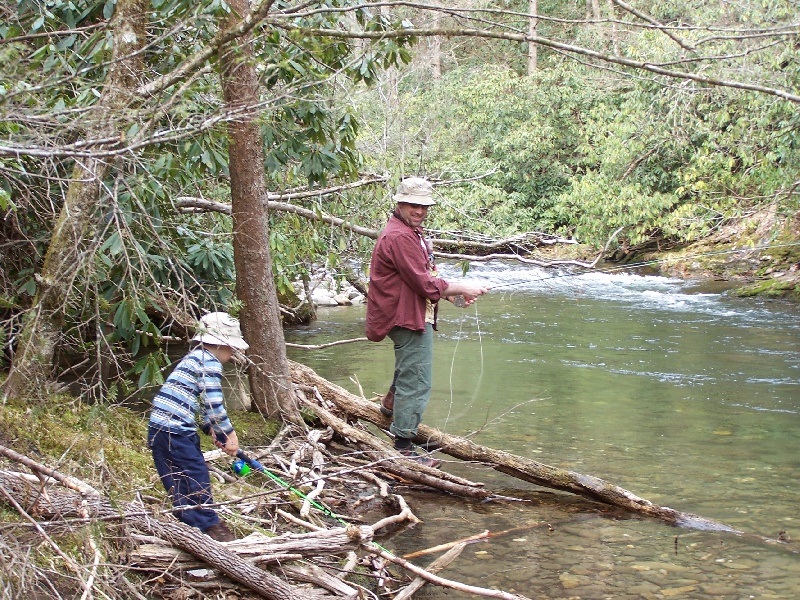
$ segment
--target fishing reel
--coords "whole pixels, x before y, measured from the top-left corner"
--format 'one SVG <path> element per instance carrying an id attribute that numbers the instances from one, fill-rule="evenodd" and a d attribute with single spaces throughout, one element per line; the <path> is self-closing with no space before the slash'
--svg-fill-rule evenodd
<path id="1" fill-rule="evenodd" d="M 240 458 L 238 458 L 232 463 L 231 468 L 234 473 L 239 476 L 245 476 L 252 472 L 250 465 L 244 460 Z"/>

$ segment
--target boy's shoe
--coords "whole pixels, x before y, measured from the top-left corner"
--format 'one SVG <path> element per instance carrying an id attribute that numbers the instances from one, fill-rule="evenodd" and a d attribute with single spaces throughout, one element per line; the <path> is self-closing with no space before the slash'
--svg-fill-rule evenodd
<path id="1" fill-rule="evenodd" d="M 388 417 L 392 417 L 393 415 L 394 395 L 395 397 L 394 391 L 390 389 L 382 399 L 381 401 L 380 412 L 384 415 Z"/>
<path id="2" fill-rule="evenodd" d="M 415 461 L 424 466 L 432 468 L 437 468 L 441 465 L 442 461 L 425 455 L 421 455 L 412 449 L 399 449 L 400 454 Z"/>
<path id="3" fill-rule="evenodd" d="M 204 531 L 207 535 L 216 541 L 221 542 L 229 542 L 237 539 L 233 532 L 232 533 L 223 521 L 218 521 L 220 522 Z"/>

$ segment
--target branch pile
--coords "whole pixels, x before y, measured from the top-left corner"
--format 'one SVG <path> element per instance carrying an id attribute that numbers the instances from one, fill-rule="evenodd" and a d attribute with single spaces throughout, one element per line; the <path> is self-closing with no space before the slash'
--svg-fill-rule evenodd
<path id="1" fill-rule="evenodd" d="M 393 484 L 414 482 L 424 484 L 440 480 L 442 489 L 456 490 L 479 489 L 478 484 L 419 467 L 416 462 L 400 457 L 385 443 L 375 438 L 359 423 L 345 429 L 353 440 L 374 438 L 366 451 L 355 450 L 352 443 L 329 427 L 302 432 L 286 427 L 268 447 L 249 453 L 267 468 L 265 473 L 255 471 L 243 478 L 234 476 L 224 464 L 231 459 L 218 450 L 205 453 L 215 485 L 216 509 L 241 539 L 222 544 L 173 518 L 168 503 L 139 491 L 131 501 L 113 499 L 89 483 L 61 473 L 7 447 L 0 446 L 6 464 L 27 467 L 33 474 L 0 469 L 0 498 L 20 515 L 23 523 L 4 524 L 5 544 L 21 543 L 5 549 L 14 555 L 24 555 L 23 544 L 31 544 L 30 529 L 55 553 L 59 576 L 26 563 L 27 574 L 16 583 L 15 597 L 71 597 L 146 598 L 203 597 L 210 592 L 233 593 L 239 597 L 284 600 L 299 598 L 375 598 L 388 592 L 408 598 L 426 582 L 482 596 L 512 600 L 524 600 L 523 596 L 464 584 L 441 577 L 437 572 L 456 559 L 465 545 L 487 537 L 487 532 L 448 545 L 439 551 L 449 550 L 426 570 L 392 553 L 374 541 L 375 535 L 419 522 L 401 495 L 393 492 Z M 85 538 L 86 544 L 77 551 L 65 551 L 62 537 L 47 532 L 55 529 Z M 112 551 L 125 558 L 118 564 L 109 555 L 110 538 L 126 541 Z"/>

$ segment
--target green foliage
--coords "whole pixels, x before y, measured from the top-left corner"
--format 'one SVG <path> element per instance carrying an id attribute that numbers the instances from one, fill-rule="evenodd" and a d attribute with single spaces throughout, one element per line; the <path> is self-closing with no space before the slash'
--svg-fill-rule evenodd
<path id="1" fill-rule="evenodd" d="M 776 202 L 784 215 L 796 210 L 797 197 L 780 192 L 800 173 L 798 146 L 798 110 L 795 104 L 770 97 L 715 88 L 687 91 L 654 85 L 649 81 L 605 79 L 583 66 L 563 65 L 542 70 L 533 77 L 521 77 L 508 69 L 493 65 L 449 71 L 438 83 L 406 78 L 401 99 L 403 129 L 389 151 L 402 160 L 401 173 L 424 171 L 442 179 L 478 179 L 465 185 L 438 188 L 444 200 L 430 215 L 429 225 L 439 229 L 465 229 L 497 235 L 525 228 L 576 236 L 580 241 L 602 246 L 620 226 L 619 243 L 629 247 L 645 243 L 655 235 L 688 242 L 709 234 L 720 225 L 766 202 Z M 365 112 L 371 119 L 364 131 L 380 127 L 384 114 Z"/>
<path id="2" fill-rule="evenodd" d="M 557 198 L 550 212 L 554 221 L 569 223 L 569 228 L 578 239 L 590 244 L 602 247 L 614 231 L 623 228 L 626 242 L 634 246 L 647 241 L 656 233 L 656 229 L 662 218 L 678 202 L 674 196 L 657 192 L 642 193 L 641 186 L 635 184 L 627 185 L 617 180 L 610 180 L 600 173 L 588 172 L 574 183 L 568 192 Z"/>
<path id="3" fill-rule="evenodd" d="M 177 213 L 175 198 L 192 197 L 228 202 L 227 123 L 239 120 L 238 112 L 226 113 L 213 56 L 204 72 L 190 73 L 156 94 L 142 95 L 125 111 L 94 110 L 102 96 L 112 54 L 113 0 L 46 1 L 19 0 L 16 11 L 0 27 L 0 56 L 6 67 L 0 75 L 0 137 L 24 148 L 61 148 L 91 137 L 97 123 L 116 125 L 119 141 L 91 141 L 100 151 L 130 143 L 130 150 L 104 159 L 114 163 L 112 174 L 103 184 L 99 211 L 87 217 L 97 224 L 82 250 L 92 259 L 82 265 L 75 286 L 83 292 L 71 297 L 65 313 L 70 348 L 91 356 L 109 352 L 118 359 L 118 367 L 142 386 L 159 383 L 165 358 L 158 350 L 164 333 L 184 334 L 182 327 L 204 310 L 235 310 L 233 253 L 229 217 Z M 331 179 L 355 177 L 362 163 L 357 147 L 358 120 L 346 100 L 344 87 L 356 83 L 374 84 L 383 69 L 410 61 L 409 38 L 385 38 L 363 44 L 305 32 L 307 28 L 343 29 L 357 25 L 372 33 L 397 28 L 398 20 L 345 1 L 328 2 L 328 10 L 312 10 L 290 15 L 297 7 L 280 1 L 274 8 L 292 9 L 282 16 L 284 27 L 259 26 L 253 35 L 252 49 L 262 83 L 259 117 L 265 141 L 265 169 L 271 189 L 324 185 Z M 3 295 L 12 306 L 28 304 L 36 291 L 35 278 L 75 163 L 69 151 L 0 156 L 0 211 L 14 211 L 16 228 L 11 232 L 21 242 L 10 245 Z M 180 70 L 190 58 L 217 44 L 217 36 L 230 8 L 223 0 L 155 0 L 146 15 L 149 44 L 141 55 L 141 83 L 145 85 Z M 278 288 L 286 291 L 295 278 L 309 272 L 313 263 L 337 262 L 361 242 L 326 226 L 312 226 L 295 216 L 273 215 L 272 260 Z M 328 213 L 330 208 L 313 199 L 303 203 Z M 127 385 L 111 386 L 112 393 L 120 393 Z M 330 253 L 331 243 L 341 251 Z"/>

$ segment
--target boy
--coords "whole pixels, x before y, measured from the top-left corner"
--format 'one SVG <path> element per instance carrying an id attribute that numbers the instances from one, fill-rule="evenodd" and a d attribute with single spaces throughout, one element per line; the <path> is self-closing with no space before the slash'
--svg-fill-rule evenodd
<path id="1" fill-rule="evenodd" d="M 187 524 L 198 528 L 217 541 L 225 542 L 237 539 L 213 509 L 195 507 L 213 504 L 209 472 L 201 452 L 197 424 L 205 434 L 215 434 L 215 445 L 231 456 L 235 456 L 239 448 L 238 438 L 225 410 L 221 385 L 223 365 L 231 359 L 235 350 L 245 350 L 250 347 L 243 338 L 238 320 L 223 312 L 213 312 L 201 317 L 194 340 L 197 344 L 178 364 L 169 376 L 154 399 L 148 427 L 148 442 L 160 480 L 171 497 L 177 518 Z"/>

